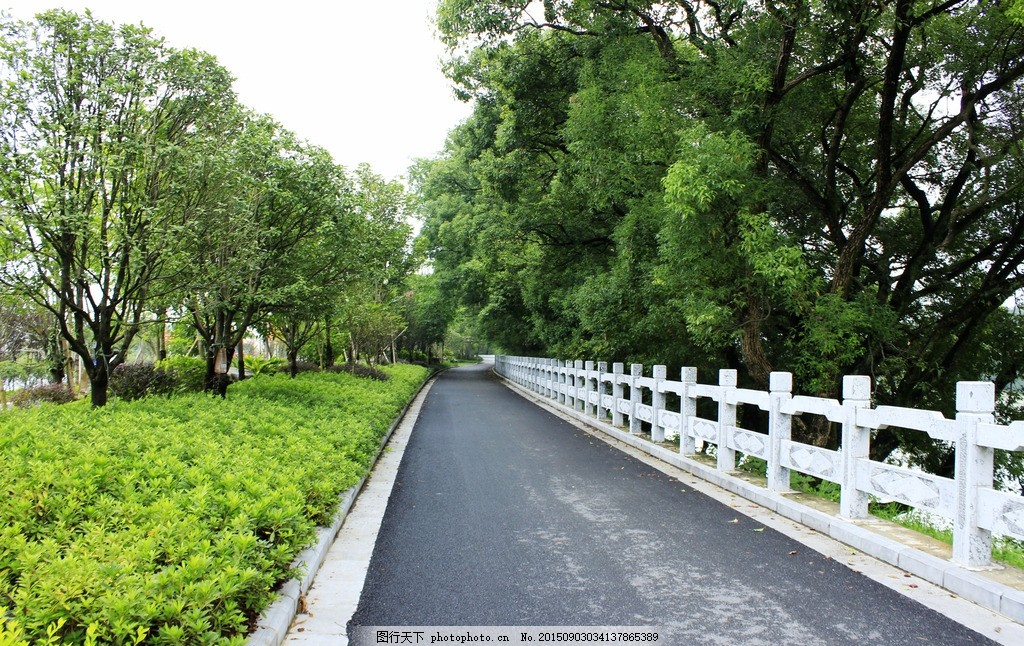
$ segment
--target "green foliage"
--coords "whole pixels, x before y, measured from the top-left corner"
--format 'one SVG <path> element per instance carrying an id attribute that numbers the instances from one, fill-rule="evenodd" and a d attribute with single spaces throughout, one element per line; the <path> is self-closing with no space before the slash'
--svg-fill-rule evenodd
<path id="1" fill-rule="evenodd" d="M 24 634 L 18 622 L 7 619 L 7 609 L 4 605 L 0 605 L 0 646 L 29 646 L 29 641 L 24 638 Z"/>
<path id="2" fill-rule="evenodd" d="M 329 370 L 332 372 L 341 372 L 343 371 L 358 377 L 366 378 L 381 381 L 386 381 L 390 379 L 390 375 L 379 368 L 369 365 L 354 363 L 356 364 L 336 365 Z"/>
<path id="3" fill-rule="evenodd" d="M 1020 24 L 1024 25 L 1024 0 L 1012 0 L 1012 2 L 1007 3 L 1006 12 L 1007 17 L 1015 21 Z"/>
<path id="4" fill-rule="evenodd" d="M 767 461 L 757 457 L 743 454 L 737 465 L 738 470 L 758 476 L 765 477 L 767 473 Z"/>
<path id="5" fill-rule="evenodd" d="M 795 471 L 791 471 L 790 478 L 790 485 L 794 490 L 812 494 L 830 501 L 838 503 L 841 495 L 841 486 L 836 483 L 811 476 Z"/>
<path id="6" fill-rule="evenodd" d="M 414 365 L 385 367 L 391 378 L 386 384 L 345 374 L 304 374 L 295 379 L 253 379 L 234 384 L 229 400 L 196 395 L 114 402 L 103 408 L 44 406 L 5 414 L 0 422 L 0 460 L 5 466 L 6 503 L 0 510 L 0 604 L 7 605 L 26 639 L 43 641 L 52 629 L 58 642 L 87 643 L 90 630 L 98 643 L 242 643 L 253 619 L 272 598 L 274 588 L 291 574 L 290 565 L 297 552 L 313 540 L 315 525 L 328 522 L 340 495 L 363 476 L 385 430 L 427 374 Z"/>
<path id="7" fill-rule="evenodd" d="M 178 391 L 178 386 L 175 373 L 163 366 L 159 367 L 151 363 L 127 363 L 119 365 L 111 374 L 109 387 L 112 394 L 125 401 L 130 401 L 151 395 L 168 395 Z"/>
<path id="8" fill-rule="evenodd" d="M 403 297 L 404 305 L 403 317 L 408 327 L 399 340 L 402 348 L 415 347 L 422 352 L 433 344 L 444 342 L 446 334 L 456 315 L 456 307 L 452 300 L 444 297 L 436 274 L 422 275 L 417 274 L 409 277 L 407 289 Z"/>
<path id="9" fill-rule="evenodd" d="M 925 516 L 901 503 L 892 502 L 888 503 L 872 503 L 871 508 L 871 514 L 898 524 L 945 543 L 952 544 L 953 540 L 953 530 L 948 527 L 938 527 Z M 1019 540 L 1003 536 L 993 536 L 992 555 L 994 560 L 1004 563 L 1012 567 L 1024 568 L 1024 542 Z"/>
<path id="10" fill-rule="evenodd" d="M 64 404 L 72 402 L 78 399 L 78 395 L 64 383 L 59 383 L 23 388 L 12 395 L 11 402 L 17 408 L 28 408 L 43 403 Z"/>
<path id="11" fill-rule="evenodd" d="M 1019 540 L 1006 537 L 996 537 L 993 542 L 993 559 L 1007 564 L 1020 569 L 1024 569 L 1024 541 Z"/>
<path id="12" fill-rule="evenodd" d="M 168 293 L 181 274 L 171 269 L 188 238 L 182 234 L 197 214 L 180 199 L 203 155 L 198 145 L 207 133 L 224 125 L 219 120 L 234 106 L 230 75 L 208 55 L 194 50 L 173 50 L 141 25 L 117 26 L 61 9 L 40 13 L 30 24 L 0 17 L 4 37 L 0 43 L 0 198 L 5 206 L 0 228 L 8 243 L 0 270 L 0 283 L 48 311 L 70 349 L 81 357 L 90 381 L 93 405 L 106 403 L 108 375 L 123 359 L 139 331 L 145 307 L 156 304 L 153 295 Z"/>
<path id="13" fill-rule="evenodd" d="M 273 375 L 287 367 L 287 361 L 279 357 L 266 358 L 258 356 L 245 356 L 245 364 L 247 371 L 251 371 L 252 376 Z"/>
<path id="14" fill-rule="evenodd" d="M 667 220 L 661 234 L 661 262 L 656 269 L 657 275 L 678 297 L 687 330 L 698 344 L 710 350 L 732 345 L 739 330 L 735 323 L 736 313 L 746 306 L 745 290 L 753 274 L 750 264 L 740 252 L 740 220 L 746 220 L 748 233 L 741 242 L 750 249 L 758 249 L 757 220 L 750 212 L 755 199 L 752 169 L 755 152 L 751 142 L 741 133 L 720 134 L 709 131 L 706 126 L 698 124 L 680 133 L 681 149 L 679 160 L 669 168 L 664 180 L 666 204 L 677 217 Z"/>
<path id="15" fill-rule="evenodd" d="M 473 117 L 452 132 L 442 158 L 418 165 L 415 184 L 425 217 L 420 244 L 432 262 L 440 295 L 476 322 L 476 333 L 508 353 L 739 369 L 743 385 L 765 389 L 772 371 L 792 371 L 797 393 L 838 397 L 843 374 L 871 374 L 877 403 L 951 411 L 957 380 L 993 379 L 1002 393 L 1024 375 L 1020 318 L 1004 304 L 1024 287 L 1019 258 L 1024 257 L 1023 201 L 1024 57 L 1021 1 L 967 3 L 729 3 L 710 12 L 702 2 L 600 3 L 566 0 L 530 7 L 506 0 L 445 0 L 438 5 L 438 27 L 453 56 L 446 70 L 462 95 L 475 99 Z M 944 475 L 952 469 L 951 455 L 929 439 L 882 428 L 871 447 L 876 460 L 898 449 L 916 464 Z M 835 447 L 837 436 L 808 429 L 807 440 Z M 1000 458 L 1000 469 L 1019 474 L 1020 467 Z"/>
<path id="16" fill-rule="evenodd" d="M 789 365 L 804 389 L 814 393 L 835 393 L 842 375 L 842 367 L 853 365 L 862 356 L 865 347 L 875 343 L 894 343 L 899 329 L 892 311 L 878 305 L 877 300 L 866 293 L 855 299 L 843 299 L 834 294 L 826 293 L 815 298 L 803 317 L 801 333 L 790 345 L 792 354 Z"/>
<path id="17" fill-rule="evenodd" d="M 0 363 L 0 379 L 4 382 L 3 386 L 6 387 L 7 382 L 23 380 L 28 374 L 24 365 L 16 361 L 2 360 Z"/>
<path id="18" fill-rule="evenodd" d="M 403 329 L 403 319 L 384 304 L 371 302 L 353 302 L 346 308 L 345 323 L 349 333 L 354 353 L 350 358 L 354 361 L 357 353 L 363 353 L 364 357 L 372 364 L 380 354 Z"/>
<path id="19" fill-rule="evenodd" d="M 178 394 L 203 392 L 206 369 L 206 362 L 202 358 L 179 355 L 171 355 L 166 358 L 157 362 L 155 366 L 159 369 L 173 374 L 174 392 Z"/>

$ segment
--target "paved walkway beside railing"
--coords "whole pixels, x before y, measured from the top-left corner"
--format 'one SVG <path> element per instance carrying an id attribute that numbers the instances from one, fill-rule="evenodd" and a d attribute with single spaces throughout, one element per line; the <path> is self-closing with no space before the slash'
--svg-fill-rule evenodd
<path id="1" fill-rule="evenodd" d="M 774 646 L 834 646 L 838 644 L 983 644 L 1023 638 L 1020 626 L 809 531 L 783 527 L 776 516 L 754 505 L 711 492 L 715 488 L 670 467 L 657 467 L 627 453 L 506 388 L 483 366 L 448 371 L 435 382 L 413 428 L 384 514 L 356 612 L 348 626 L 348 636 L 358 627 L 440 626 L 657 626 L 666 644 L 770 644 Z M 322 604 L 311 612 L 322 623 L 328 610 Z M 311 642 L 307 624 L 300 640 Z"/>
<path id="2" fill-rule="evenodd" d="M 869 377 L 845 377 L 842 401 L 792 395 L 792 375 L 781 372 L 772 373 L 770 392 L 739 389 L 735 370 L 720 370 L 718 385 L 700 384 L 694 368 L 683 368 L 679 380 L 669 379 L 664 366 L 654 366 L 647 376 L 641 364 L 632 364 L 627 375 L 624 365 L 576 361 L 497 356 L 494 371 L 543 400 L 658 457 L 705 478 L 1014 619 L 1024 622 L 1024 592 L 1011 575 L 1001 584 L 992 574 L 991 545 L 993 532 L 1024 540 L 1024 498 L 993 487 L 993 449 L 1024 451 L 1024 421 L 1002 426 L 994 423 L 995 393 L 991 382 L 961 382 L 957 387 L 957 416 L 951 420 L 937 412 L 895 407 L 871 407 Z M 948 561 L 876 534 L 865 527 L 869 496 L 891 499 L 953 520 L 954 544 Z M 957 451 L 956 478 L 948 479 L 868 459 L 872 430 L 894 427 L 927 433 L 931 438 L 952 443 Z M 797 471 L 841 485 L 839 514 L 835 517 L 790 499 L 790 471 Z M 832 451 L 791 440 L 793 417 L 816 414 L 842 426 L 842 451 Z M 766 460 L 768 466 L 765 487 L 755 486 L 735 474 L 737 452 Z M 765 429 L 745 429 L 737 425 L 737 408 L 742 405 L 755 406 L 768 413 Z M 713 469 L 695 459 L 700 442 L 714 446 L 718 461 Z M 702 398 L 716 403 L 717 419 L 697 416 L 697 404 Z M 676 395 L 679 403 L 674 409 L 666 405 L 668 393 Z M 639 439 L 646 430 L 650 441 Z"/>

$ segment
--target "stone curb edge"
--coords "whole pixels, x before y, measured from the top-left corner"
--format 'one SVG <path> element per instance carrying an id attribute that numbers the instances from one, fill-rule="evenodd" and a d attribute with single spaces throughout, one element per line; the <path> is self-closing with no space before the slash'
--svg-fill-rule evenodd
<path id="1" fill-rule="evenodd" d="M 303 572 L 301 578 L 292 578 L 280 586 L 276 592 L 278 598 L 268 606 L 259 617 L 255 630 L 247 637 L 246 646 L 281 646 L 299 609 L 300 599 L 309 589 L 340 529 L 349 511 L 399 424 L 403 421 L 409 409 L 425 388 L 445 370 L 438 370 L 426 378 L 399 413 L 382 439 L 366 475 L 355 485 L 341 494 L 331 526 L 317 528 L 317 540 L 312 546 L 300 552 L 292 564 L 292 568 L 300 568 Z"/>
<path id="2" fill-rule="evenodd" d="M 722 473 L 713 468 L 594 419 L 581 412 L 542 397 L 492 370 L 506 385 L 541 406 L 571 417 L 587 426 L 675 467 L 856 549 L 870 556 L 921 578 L 988 609 L 999 613 L 1019 623 L 1024 623 L 1024 591 L 985 578 L 977 573 L 917 549 L 877 534 L 854 523 L 809 507 L 734 477 Z"/>

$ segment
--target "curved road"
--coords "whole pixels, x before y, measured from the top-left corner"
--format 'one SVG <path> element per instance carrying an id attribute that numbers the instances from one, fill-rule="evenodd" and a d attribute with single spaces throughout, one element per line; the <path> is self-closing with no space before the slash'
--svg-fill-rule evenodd
<path id="1" fill-rule="evenodd" d="M 992 644 L 987 638 L 827 558 L 605 444 L 502 386 L 485 365 L 446 372 L 434 385 L 423 406 L 399 470 L 352 626 L 632 625 L 661 626 L 673 636 L 665 643 L 830 646 L 841 644 Z"/>

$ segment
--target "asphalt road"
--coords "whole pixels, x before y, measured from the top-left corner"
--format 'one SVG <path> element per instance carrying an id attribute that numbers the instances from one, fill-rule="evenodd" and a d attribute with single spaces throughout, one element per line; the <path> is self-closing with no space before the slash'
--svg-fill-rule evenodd
<path id="1" fill-rule="evenodd" d="M 488 373 L 489 365 L 447 371 L 433 386 L 417 420 L 390 499 L 352 626 L 585 626 L 590 625 L 659 626 L 672 635 L 659 643 L 830 646 L 840 644 L 992 644 L 985 637 L 831 560 L 622 453 L 513 393 Z"/>

